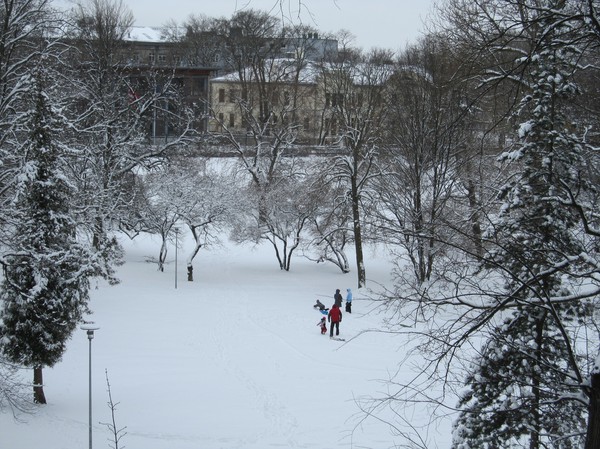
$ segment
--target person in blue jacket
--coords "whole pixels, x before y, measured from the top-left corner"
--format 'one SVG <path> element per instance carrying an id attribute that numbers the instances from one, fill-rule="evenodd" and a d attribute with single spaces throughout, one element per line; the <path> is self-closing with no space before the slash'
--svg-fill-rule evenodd
<path id="1" fill-rule="evenodd" d="M 350 288 L 347 288 L 346 301 L 345 311 L 349 313 L 351 313 L 352 299 L 352 293 Z"/>

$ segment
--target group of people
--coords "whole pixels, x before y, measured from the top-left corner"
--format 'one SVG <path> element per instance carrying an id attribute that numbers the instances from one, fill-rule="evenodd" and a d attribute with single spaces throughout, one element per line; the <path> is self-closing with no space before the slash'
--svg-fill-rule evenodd
<path id="1" fill-rule="evenodd" d="M 342 319 L 342 314 L 341 307 L 343 302 L 343 298 L 340 289 L 336 289 L 334 296 L 334 303 L 330 309 L 327 309 L 324 304 L 317 300 L 313 308 L 317 308 L 321 311 L 327 311 L 327 320 L 330 324 L 330 338 L 333 338 L 334 327 L 337 337 L 339 334 L 339 326 Z M 351 313 L 352 303 L 352 293 L 350 288 L 347 289 L 345 310 L 347 313 Z M 327 330 L 326 320 L 323 316 L 318 324 L 321 328 L 321 334 L 325 334 Z"/>

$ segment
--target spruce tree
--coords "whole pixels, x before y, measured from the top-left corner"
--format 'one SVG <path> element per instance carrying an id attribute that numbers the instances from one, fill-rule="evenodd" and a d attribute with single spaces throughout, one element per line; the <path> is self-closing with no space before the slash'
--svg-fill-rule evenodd
<path id="1" fill-rule="evenodd" d="M 561 205 L 560 199 L 566 185 L 575 191 L 585 189 L 577 174 L 583 166 L 582 145 L 572 133 L 566 114 L 568 104 L 579 91 L 572 81 L 578 50 L 565 44 L 569 26 L 561 24 L 553 13 L 554 9 L 532 9 L 540 15 L 530 20 L 539 31 L 528 62 L 530 92 L 522 101 L 520 112 L 526 119 L 519 128 L 519 140 L 514 149 L 503 155 L 503 160 L 512 163 L 513 174 L 500 193 L 501 209 L 487 236 L 495 244 L 487 259 L 489 268 L 498 269 L 505 278 L 505 292 L 498 296 L 498 309 L 508 307 L 512 310 L 503 324 L 492 328 L 486 344 L 466 381 L 468 387 L 459 402 L 461 413 L 455 425 L 454 449 L 526 447 L 531 449 L 579 447 L 585 420 L 585 405 L 579 396 L 581 376 L 577 368 L 579 361 L 569 339 L 569 332 L 588 311 L 583 303 L 555 299 L 568 297 L 569 293 L 564 274 L 573 257 L 585 251 L 577 235 L 577 219 L 572 210 Z"/>
<path id="2" fill-rule="evenodd" d="M 582 437 L 581 431 L 585 426 L 585 409 L 578 399 L 580 390 L 577 380 L 571 373 L 564 339 L 552 317 L 544 308 L 524 305 L 518 308 L 495 329 L 480 354 L 480 363 L 476 364 L 466 380 L 467 388 L 459 401 L 460 415 L 454 426 L 453 449 L 527 447 L 532 448 L 556 448 L 573 449 L 581 447 Z M 561 315 L 575 317 L 581 310 L 562 308 Z"/>
<path id="3" fill-rule="evenodd" d="M 55 138 L 61 127 L 51 109 L 49 100 L 43 89 L 40 70 L 36 77 L 29 80 L 31 108 L 24 121 L 25 137 L 12 214 L 12 235 L 10 253 L 4 260 L 4 277 L 0 294 L 0 350 L 8 360 L 34 369 L 34 402 L 44 404 L 46 400 L 43 389 L 42 367 L 52 366 L 61 359 L 66 343 L 88 309 L 89 276 L 98 274 L 92 255 L 84 245 L 78 243 L 75 223 L 70 213 L 69 198 L 74 194 L 60 167 L 64 166 L 63 150 Z"/>

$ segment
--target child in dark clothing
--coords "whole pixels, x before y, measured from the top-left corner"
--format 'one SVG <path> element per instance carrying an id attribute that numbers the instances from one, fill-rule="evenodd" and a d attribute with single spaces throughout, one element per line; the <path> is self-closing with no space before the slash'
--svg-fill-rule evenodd
<path id="1" fill-rule="evenodd" d="M 316 303 L 313 307 L 316 309 L 317 309 L 321 310 L 319 311 L 328 310 L 324 305 L 325 304 L 321 303 L 317 298 Z"/>

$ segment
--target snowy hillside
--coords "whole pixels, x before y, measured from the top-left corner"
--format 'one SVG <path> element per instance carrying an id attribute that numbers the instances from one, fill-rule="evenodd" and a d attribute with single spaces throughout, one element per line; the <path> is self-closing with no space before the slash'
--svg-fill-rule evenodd
<path id="1" fill-rule="evenodd" d="M 377 329 L 383 316 L 372 311 L 374 304 L 365 298 L 366 292 L 356 291 L 352 315 L 344 314 L 340 328 L 345 344 L 321 335 L 317 324 L 321 316 L 312 307 L 317 297 L 329 307 L 335 289 L 355 288 L 355 274 L 343 275 L 334 266 L 312 263 L 299 257 L 294 260 L 291 272 L 280 272 L 271 249 L 230 246 L 200 253 L 196 259 L 193 284 L 185 280 L 185 246 L 179 250 L 178 286 L 175 290 L 174 255 L 171 247 L 169 264 L 163 274 L 145 260 L 157 255 L 158 243 L 147 238 L 126 242 L 127 262 L 119 271 L 122 283 L 115 287 L 100 286 L 92 292 L 93 319 L 100 328 L 93 342 L 93 396 L 94 448 L 110 447 L 110 433 L 102 423 L 110 422 L 105 375 L 107 369 L 114 401 L 119 403 L 116 414 L 117 427 L 128 427 L 120 445 L 132 449 L 168 449 L 365 448 L 380 449 L 394 447 L 394 438 L 386 425 L 364 418 L 355 401 L 384 394 L 389 386 L 381 382 L 395 372 L 404 355 L 402 338 L 380 333 L 359 334 L 364 330 Z M 61 363 L 45 372 L 45 391 L 49 404 L 17 424 L 9 413 L 0 415 L 0 449 L 81 449 L 88 446 L 88 342 L 84 331 L 77 331 Z M 389 284 L 390 266 L 379 253 L 367 263 L 368 279 Z M 438 429 L 443 435 L 430 435 L 440 447 L 447 447 L 449 428 Z"/>

